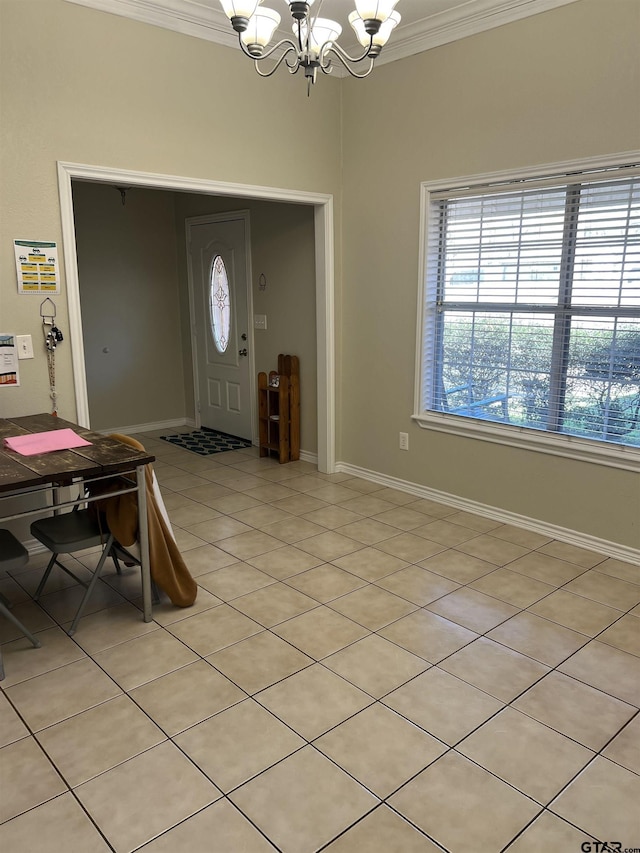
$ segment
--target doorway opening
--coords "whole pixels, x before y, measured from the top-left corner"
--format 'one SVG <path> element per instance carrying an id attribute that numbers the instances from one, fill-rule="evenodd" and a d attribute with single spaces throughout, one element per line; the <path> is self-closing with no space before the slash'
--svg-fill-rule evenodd
<path id="1" fill-rule="evenodd" d="M 220 197 L 294 203 L 312 206 L 315 240 L 317 375 L 317 405 L 318 469 L 329 474 L 335 470 L 335 379 L 334 288 L 333 198 L 329 195 L 195 179 L 59 162 L 58 173 L 71 342 L 77 412 L 76 419 L 82 425 L 89 426 L 89 414 L 75 230 L 72 190 L 72 180 L 201 194 Z"/>

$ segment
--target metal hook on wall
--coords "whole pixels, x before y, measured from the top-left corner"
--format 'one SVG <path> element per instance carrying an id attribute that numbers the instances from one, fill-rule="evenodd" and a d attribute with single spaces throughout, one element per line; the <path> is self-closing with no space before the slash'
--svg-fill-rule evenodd
<path id="1" fill-rule="evenodd" d="M 40 305 L 40 315 L 42 318 L 43 324 L 54 325 L 54 321 L 56 316 L 56 305 L 48 296 Z M 50 304 L 51 308 L 47 310 L 44 309 L 48 302 Z"/>

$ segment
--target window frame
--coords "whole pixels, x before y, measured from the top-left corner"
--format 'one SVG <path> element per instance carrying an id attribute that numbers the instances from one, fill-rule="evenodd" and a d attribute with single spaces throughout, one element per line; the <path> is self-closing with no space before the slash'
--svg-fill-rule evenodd
<path id="1" fill-rule="evenodd" d="M 518 170 L 507 170 L 452 179 L 425 182 L 420 185 L 419 272 L 414 399 L 414 411 L 412 418 L 421 428 L 473 439 L 488 441 L 503 445 L 640 473 L 640 448 L 633 447 L 514 425 L 475 419 L 445 412 L 427 411 L 423 405 L 424 372 L 427 368 L 426 355 L 424 351 L 428 288 L 432 283 L 427 265 L 429 250 L 428 239 L 431 225 L 432 195 L 448 191 L 481 189 L 522 180 L 540 181 L 551 180 L 577 172 L 593 173 L 595 179 L 599 170 L 622 168 L 628 164 L 640 164 L 640 151 L 629 151 L 605 157 L 566 161 Z"/>

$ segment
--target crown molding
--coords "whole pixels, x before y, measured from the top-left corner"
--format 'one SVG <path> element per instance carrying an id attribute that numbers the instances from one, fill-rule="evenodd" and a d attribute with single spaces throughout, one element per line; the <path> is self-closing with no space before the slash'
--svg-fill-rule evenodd
<path id="1" fill-rule="evenodd" d="M 572 3 L 578 0 L 465 0 L 449 9 L 398 27 L 376 64 L 380 65 L 413 55 L 487 30 Z M 70 3 L 117 15 L 230 47 L 238 47 L 237 38 L 222 10 L 200 0 L 65 0 Z M 342 76 L 336 66 L 337 76 Z"/>

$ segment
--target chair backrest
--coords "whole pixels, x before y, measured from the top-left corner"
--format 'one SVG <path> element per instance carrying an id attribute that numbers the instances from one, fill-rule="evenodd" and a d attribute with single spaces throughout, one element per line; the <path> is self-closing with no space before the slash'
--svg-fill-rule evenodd
<path id="1" fill-rule="evenodd" d="M 7 571 L 19 568 L 27 563 L 29 558 L 28 552 L 24 547 L 10 531 L 0 527 L 0 571 Z"/>

